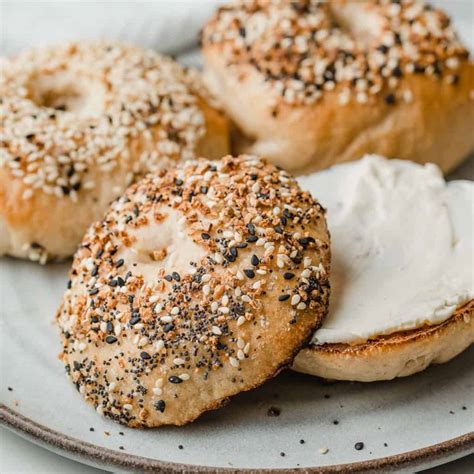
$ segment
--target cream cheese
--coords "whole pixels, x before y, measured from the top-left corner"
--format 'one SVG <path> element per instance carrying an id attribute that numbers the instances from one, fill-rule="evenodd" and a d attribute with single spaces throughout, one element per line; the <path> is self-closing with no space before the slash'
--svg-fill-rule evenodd
<path id="1" fill-rule="evenodd" d="M 433 164 L 421 165 L 406 161 L 390 160 L 372 155 L 355 162 L 338 165 L 327 170 L 299 178 L 300 185 L 314 195 L 326 207 L 332 247 L 331 284 L 331 300 L 329 313 L 323 325 L 313 336 L 312 344 L 337 343 L 358 343 L 373 337 L 416 328 L 426 324 L 438 324 L 450 317 L 458 307 L 474 297 L 473 235 L 474 231 L 474 183 L 469 181 L 454 181 L 446 183 L 439 169 Z"/>

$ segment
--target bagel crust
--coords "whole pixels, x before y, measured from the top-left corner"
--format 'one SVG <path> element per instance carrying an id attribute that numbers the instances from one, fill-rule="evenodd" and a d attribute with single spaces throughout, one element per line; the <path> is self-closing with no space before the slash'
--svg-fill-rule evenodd
<path id="1" fill-rule="evenodd" d="M 328 308 L 330 251 L 324 211 L 309 193 L 303 192 L 288 174 L 254 157 L 244 156 L 238 158 L 226 157 L 220 161 L 196 160 L 150 176 L 128 189 L 124 196 L 115 201 L 103 219 L 91 226 L 74 258 L 69 284 L 57 316 L 64 346 L 61 357 L 72 380 L 86 400 L 101 414 L 132 427 L 152 427 L 168 424 L 182 425 L 193 420 L 203 412 L 218 407 L 234 394 L 256 387 L 287 365 L 320 324 Z"/>
<path id="2" fill-rule="evenodd" d="M 295 359 L 292 368 L 297 371 L 329 379 L 368 382 L 386 380 L 412 375 L 425 369 L 432 364 L 439 364 L 447 362 L 468 348 L 474 341 L 474 300 L 471 301 L 457 310 L 452 316 L 442 323 L 435 325 L 375 338 L 361 344 L 335 344 L 311 345 L 301 351 Z"/>
<path id="3" fill-rule="evenodd" d="M 445 172 L 454 168 L 474 147 L 474 66 L 450 25 L 449 18 L 441 11 L 421 2 L 355 1 L 336 0 L 329 2 L 306 0 L 302 2 L 254 0 L 223 6 L 203 29 L 202 42 L 206 81 L 236 125 L 235 150 L 259 154 L 294 173 L 301 174 L 325 168 L 337 163 L 358 159 L 367 152 L 424 163 L 435 162 Z"/>
<path id="4" fill-rule="evenodd" d="M 198 73 L 180 66 L 170 58 L 131 46 L 104 42 L 83 42 L 26 51 L 2 63 L 0 73 L 0 253 L 44 262 L 51 259 L 61 259 L 72 255 L 88 226 L 102 215 L 109 203 L 123 192 L 129 184 L 145 174 L 182 159 L 194 158 L 204 153 L 211 158 L 217 158 L 228 152 L 228 130 L 227 121 L 204 86 Z"/>

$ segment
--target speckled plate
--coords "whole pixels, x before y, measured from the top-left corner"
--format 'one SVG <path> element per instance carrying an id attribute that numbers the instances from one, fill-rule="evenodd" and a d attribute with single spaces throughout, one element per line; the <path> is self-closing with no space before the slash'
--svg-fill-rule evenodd
<path id="1" fill-rule="evenodd" d="M 224 408 L 207 414 L 186 427 L 151 430 L 131 430 L 102 418 L 84 402 L 64 374 L 64 368 L 56 356 L 61 348 L 53 319 L 55 310 L 66 284 L 68 265 L 41 266 L 4 257 L 0 262 L 1 374 L 0 418 L 7 426 L 28 438 L 63 455 L 88 463 L 116 470 L 188 469 L 193 471 L 219 468 L 244 469 L 306 468 L 336 470 L 343 466 L 355 470 L 410 466 L 425 467 L 446 462 L 474 451 L 474 347 L 446 365 L 434 367 L 416 376 L 391 382 L 369 384 L 327 383 L 312 377 L 289 372 L 284 373 L 257 390 L 237 396 Z M 355 443 L 364 443 L 361 450 L 355 450 Z"/>

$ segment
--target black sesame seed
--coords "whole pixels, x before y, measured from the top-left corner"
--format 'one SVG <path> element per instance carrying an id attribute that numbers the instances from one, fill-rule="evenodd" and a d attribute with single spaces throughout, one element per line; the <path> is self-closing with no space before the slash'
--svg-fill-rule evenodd
<path id="1" fill-rule="evenodd" d="M 75 191 L 79 191 L 81 186 L 81 183 L 79 182 L 74 184 L 73 183 L 72 187 Z"/>
<path id="2" fill-rule="evenodd" d="M 280 452 L 280 456 L 283 457 L 287 456 L 286 455 L 284 452 Z"/>
<path id="3" fill-rule="evenodd" d="M 115 266 L 116 268 L 120 268 L 122 265 L 123 267 L 124 261 L 123 259 L 119 259 L 116 263 Z"/>
<path id="4" fill-rule="evenodd" d="M 254 235 L 250 235 L 247 239 L 246 238 L 247 242 L 252 243 L 256 242 L 258 239 L 258 237 Z"/>
<path id="5" fill-rule="evenodd" d="M 282 302 L 287 300 L 291 297 L 290 296 L 289 294 L 281 294 L 283 295 L 279 295 L 278 300 Z"/>
<path id="6" fill-rule="evenodd" d="M 364 443 L 362 442 L 357 442 L 356 444 L 355 442 L 354 448 L 357 450 L 362 450 L 364 447 Z"/>
<path id="7" fill-rule="evenodd" d="M 72 285 L 72 281 L 70 280 L 68 280 L 67 285 L 67 289 L 71 289 Z"/>
<path id="8" fill-rule="evenodd" d="M 106 329 L 108 333 L 112 333 L 114 329 L 112 322 L 108 321 L 106 325 Z"/>
<path id="9" fill-rule="evenodd" d="M 163 278 L 169 282 L 171 282 L 173 279 L 174 278 L 170 275 L 167 275 Z"/>
<path id="10" fill-rule="evenodd" d="M 254 278 L 255 276 L 255 272 L 251 269 L 244 269 L 243 271 L 245 275 L 249 278 Z"/>
<path id="11" fill-rule="evenodd" d="M 181 450 L 185 448 L 184 447 L 183 445 L 179 445 L 178 448 L 179 449 Z"/>
<path id="12" fill-rule="evenodd" d="M 172 277 L 175 281 L 179 282 L 181 279 L 180 275 L 178 274 L 180 273 L 174 272 L 172 273 Z"/>
<path id="13" fill-rule="evenodd" d="M 142 351 L 140 354 L 141 359 L 143 360 L 147 360 L 151 359 L 151 355 L 145 351 Z"/>
<path id="14" fill-rule="evenodd" d="M 96 256 L 97 259 L 101 257 L 104 251 L 104 250 L 105 249 L 101 248 L 97 251 Z"/>
<path id="15" fill-rule="evenodd" d="M 247 224 L 247 228 L 249 232 L 251 235 L 255 235 L 256 230 L 254 225 L 252 223 L 248 223 L 250 224 Z"/>
<path id="16" fill-rule="evenodd" d="M 207 233 L 202 233 L 201 236 L 203 240 L 208 240 L 212 237 Z"/>
<path id="17" fill-rule="evenodd" d="M 289 280 L 295 277 L 295 274 L 291 272 L 285 272 L 283 275 L 283 276 L 285 280 Z"/>
<path id="18" fill-rule="evenodd" d="M 140 322 L 141 318 L 138 316 L 134 316 L 130 319 L 129 323 L 132 327 L 133 326 L 138 323 Z"/>
<path id="19" fill-rule="evenodd" d="M 161 412 L 162 414 L 165 410 L 166 406 L 166 404 L 164 400 L 157 400 L 159 401 L 155 402 L 154 406 L 156 410 Z"/>
<path id="20" fill-rule="evenodd" d="M 93 296 L 94 295 L 98 294 L 99 290 L 98 288 L 94 288 L 90 290 L 89 291 L 89 295 Z"/>
<path id="21" fill-rule="evenodd" d="M 386 103 L 386 104 L 391 105 L 395 104 L 395 95 L 393 94 L 387 94 L 384 99 Z"/>
<path id="22" fill-rule="evenodd" d="M 300 439 L 299 443 L 300 441 L 300 444 L 305 444 L 305 440 L 304 439 Z"/>
<path id="23" fill-rule="evenodd" d="M 260 262 L 259 258 L 255 255 L 252 255 L 251 260 L 251 264 L 254 266 L 258 266 Z"/>
<path id="24" fill-rule="evenodd" d="M 105 340 L 108 344 L 112 344 L 116 342 L 117 342 L 117 338 L 114 336 L 109 335 L 109 336 L 106 337 Z"/>
<path id="25" fill-rule="evenodd" d="M 200 190 L 202 194 L 207 194 L 208 190 L 208 187 L 206 186 L 202 186 L 201 185 Z"/>
<path id="26" fill-rule="evenodd" d="M 183 381 L 180 377 L 176 376 L 170 376 L 168 379 L 170 383 L 177 384 L 179 384 L 183 382 Z"/>
<path id="27" fill-rule="evenodd" d="M 182 186 L 184 182 L 182 179 L 175 179 L 175 184 L 178 186 Z"/>
<path id="28" fill-rule="evenodd" d="M 163 330 L 166 333 L 172 331 L 174 328 L 174 324 L 172 323 L 168 323 L 164 325 Z"/>
<path id="29" fill-rule="evenodd" d="M 98 272 L 98 266 L 94 266 L 94 267 L 91 272 L 91 276 L 97 276 Z"/>
<path id="30" fill-rule="evenodd" d="M 305 249 L 306 249 L 308 245 L 312 242 L 315 242 L 314 238 L 310 237 L 306 237 L 298 239 L 299 244 Z"/>
<path id="31" fill-rule="evenodd" d="M 119 286 L 119 287 L 123 287 L 125 285 L 125 281 L 122 277 L 118 276 L 117 278 L 117 282 Z"/>
<path id="32" fill-rule="evenodd" d="M 233 247 L 232 247 L 230 252 L 229 253 L 225 253 L 224 256 L 225 259 L 230 262 L 234 262 L 236 260 L 236 256 L 237 250 Z M 233 252 L 232 253 L 232 248 L 235 251 Z"/>
<path id="33" fill-rule="evenodd" d="M 402 71 L 400 67 L 398 66 L 396 66 L 392 71 L 393 76 L 398 78 L 402 77 Z"/>

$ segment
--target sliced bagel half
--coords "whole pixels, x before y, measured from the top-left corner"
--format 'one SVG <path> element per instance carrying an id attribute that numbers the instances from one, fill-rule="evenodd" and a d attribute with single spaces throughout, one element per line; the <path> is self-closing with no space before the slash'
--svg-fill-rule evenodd
<path id="1" fill-rule="evenodd" d="M 466 181 L 446 182 L 437 167 L 368 156 L 356 162 L 340 165 L 300 179 L 300 185 L 314 194 L 326 208 L 332 246 L 331 297 L 328 315 L 307 346 L 295 358 L 292 369 L 328 379 L 370 382 L 407 376 L 423 370 L 430 365 L 447 362 L 474 343 L 474 183 Z"/>
<path id="2" fill-rule="evenodd" d="M 348 344 L 336 343 L 320 345 L 311 345 L 300 351 L 293 364 L 293 370 L 334 380 L 344 380 L 368 382 L 392 379 L 412 375 L 425 369 L 432 364 L 439 364 L 447 362 L 462 352 L 474 342 L 474 299 L 470 302 L 457 310 L 452 316 L 442 323 L 409 331 L 399 332 L 386 336 L 381 336 L 360 344 Z"/>

